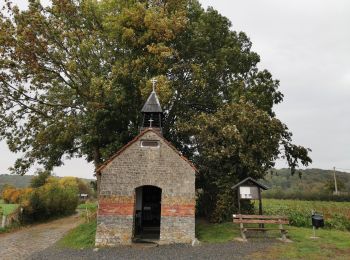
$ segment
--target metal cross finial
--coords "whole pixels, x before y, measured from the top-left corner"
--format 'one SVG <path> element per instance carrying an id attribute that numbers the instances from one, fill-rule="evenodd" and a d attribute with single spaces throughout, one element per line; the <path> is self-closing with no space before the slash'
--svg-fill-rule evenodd
<path id="1" fill-rule="evenodd" d="M 157 79 L 154 78 L 151 80 L 152 84 L 153 92 L 155 92 L 155 86 L 157 82 Z"/>

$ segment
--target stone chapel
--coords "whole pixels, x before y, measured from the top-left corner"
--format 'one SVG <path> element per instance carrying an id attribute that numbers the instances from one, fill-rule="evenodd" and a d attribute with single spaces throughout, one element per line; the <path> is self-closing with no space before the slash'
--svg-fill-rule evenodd
<path id="1" fill-rule="evenodd" d="M 142 109 L 143 121 L 140 132 L 135 138 L 118 151 L 100 167 L 95 171 L 99 182 L 99 195 L 95 246 L 108 246 L 127 245 L 136 241 L 149 240 L 159 244 L 182 243 L 191 243 L 195 238 L 195 167 L 171 144 L 162 136 L 162 108 L 154 88 Z"/>

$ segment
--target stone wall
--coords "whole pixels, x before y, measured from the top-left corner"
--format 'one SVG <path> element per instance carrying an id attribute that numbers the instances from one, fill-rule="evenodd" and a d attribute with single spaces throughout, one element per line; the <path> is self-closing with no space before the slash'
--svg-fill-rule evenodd
<path id="1" fill-rule="evenodd" d="M 152 131 L 146 131 L 125 148 L 111 161 L 101 171 L 99 206 L 97 221 L 96 246 L 114 246 L 122 244 L 131 244 L 134 230 L 135 194 L 135 189 L 140 186 L 149 185 L 156 186 L 162 189 L 161 214 L 160 244 L 177 243 L 190 243 L 195 237 L 195 169 L 171 147 L 159 135 Z M 141 147 L 140 140 L 158 140 L 160 144 L 159 148 L 151 147 Z"/>

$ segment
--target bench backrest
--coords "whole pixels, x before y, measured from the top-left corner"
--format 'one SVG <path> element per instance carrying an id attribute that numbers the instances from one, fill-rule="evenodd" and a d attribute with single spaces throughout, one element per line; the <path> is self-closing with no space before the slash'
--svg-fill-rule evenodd
<path id="1" fill-rule="evenodd" d="M 233 217 L 235 219 L 279 219 L 288 220 L 288 217 L 284 216 L 278 216 L 272 215 L 274 216 L 268 215 L 248 215 L 238 214 L 234 214 Z"/>
<path id="2" fill-rule="evenodd" d="M 289 222 L 288 217 L 284 216 L 278 216 L 258 215 L 244 215 L 240 214 L 236 215 L 237 214 L 233 215 L 233 222 L 236 223 L 241 223 L 260 224 L 265 224 L 263 223 L 270 224 L 289 224 Z"/>

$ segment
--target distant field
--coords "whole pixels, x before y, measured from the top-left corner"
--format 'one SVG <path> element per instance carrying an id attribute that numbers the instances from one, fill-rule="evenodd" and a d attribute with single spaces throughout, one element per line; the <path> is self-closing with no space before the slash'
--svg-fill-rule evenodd
<path id="1" fill-rule="evenodd" d="M 1 203 L 0 206 L 1 209 L 2 207 L 3 213 L 4 215 L 8 215 L 14 212 L 19 206 L 18 204 L 5 204 Z"/>
<path id="2" fill-rule="evenodd" d="M 285 200 L 269 199 L 263 199 L 263 213 L 269 215 L 285 215 L 289 217 L 292 226 L 307 227 L 311 227 L 311 211 L 314 210 L 319 213 L 323 213 L 325 220 L 325 227 L 342 230 L 350 230 L 350 202 L 340 202 L 318 201 Z"/>

